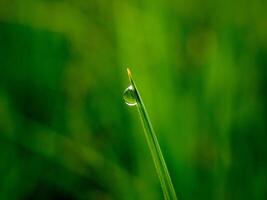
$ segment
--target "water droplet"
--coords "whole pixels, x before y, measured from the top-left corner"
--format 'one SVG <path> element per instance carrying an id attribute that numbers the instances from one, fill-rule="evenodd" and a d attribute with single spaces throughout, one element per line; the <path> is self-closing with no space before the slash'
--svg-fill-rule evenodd
<path id="1" fill-rule="evenodd" d="M 124 92 L 123 97 L 125 101 L 126 104 L 130 106 L 135 106 L 137 104 L 135 96 L 135 91 L 132 85 L 130 85 Z"/>

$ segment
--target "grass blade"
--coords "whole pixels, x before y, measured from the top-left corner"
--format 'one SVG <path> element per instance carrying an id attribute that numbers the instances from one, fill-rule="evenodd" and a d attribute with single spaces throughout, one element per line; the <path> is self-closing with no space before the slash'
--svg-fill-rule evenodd
<path id="1" fill-rule="evenodd" d="M 141 119 L 145 134 L 146 139 L 153 159 L 155 166 L 160 182 L 165 200 L 177 200 L 176 194 L 169 173 L 163 156 L 156 136 L 154 132 L 154 131 L 144 104 L 133 79 L 131 73 L 129 69 L 127 69 L 128 74 L 133 94 L 132 94 L 136 101 L 136 105 Z"/>

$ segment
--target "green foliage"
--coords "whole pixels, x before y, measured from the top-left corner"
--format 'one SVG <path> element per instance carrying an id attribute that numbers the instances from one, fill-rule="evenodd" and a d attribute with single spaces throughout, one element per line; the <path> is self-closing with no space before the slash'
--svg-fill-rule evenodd
<path id="1" fill-rule="evenodd" d="M 267 54 L 266 1 L 258 0 L 249 1 L 237 0 L 233 1 L 221 0 L 176 0 L 109 0 L 0 0 L 0 200 L 42 199 L 105 200 L 162 199 L 162 193 L 149 150 L 141 134 L 143 130 L 139 124 L 139 119 L 134 110 L 122 105 L 121 92 L 126 83 L 125 66 L 133 66 L 136 81 L 148 110 L 159 140 L 164 157 L 179 199 L 188 200 L 267 200 L 266 182 L 267 178 L 267 119 L 266 78 Z"/>

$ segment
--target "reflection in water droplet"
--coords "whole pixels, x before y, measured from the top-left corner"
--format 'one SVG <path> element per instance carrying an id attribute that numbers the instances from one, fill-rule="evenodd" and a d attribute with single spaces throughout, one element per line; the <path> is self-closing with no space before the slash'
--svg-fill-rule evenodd
<path id="1" fill-rule="evenodd" d="M 124 92 L 123 97 L 125 101 L 126 104 L 130 106 L 135 106 L 137 104 L 135 96 L 135 91 L 132 85 L 130 85 Z"/>

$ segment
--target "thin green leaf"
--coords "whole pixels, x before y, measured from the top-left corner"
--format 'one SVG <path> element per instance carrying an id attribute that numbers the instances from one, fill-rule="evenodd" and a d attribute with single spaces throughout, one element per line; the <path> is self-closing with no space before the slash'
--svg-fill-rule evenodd
<path id="1" fill-rule="evenodd" d="M 177 200 L 176 194 L 169 173 L 163 156 L 156 136 L 155 134 L 146 109 L 139 92 L 133 79 L 131 73 L 129 69 L 127 69 L 132 91 L 133 91 L 133 97 L 136 99 L 136 105 L 138 109 L 144 130 L 146 139 L 153 159 L 155 166 L 161 185 L 163 192 L 163 193 L 165 200 Z"/>

